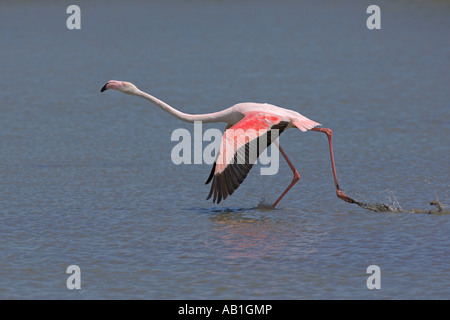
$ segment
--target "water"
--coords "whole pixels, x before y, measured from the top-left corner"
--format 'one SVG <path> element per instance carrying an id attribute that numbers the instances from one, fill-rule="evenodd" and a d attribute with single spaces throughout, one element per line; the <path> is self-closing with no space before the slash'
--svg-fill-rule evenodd
<path id="1" fill-rule="evenodd" d="M 121 1 L 77 2 L 81 9 L 81 30 L 66 29 L 67 4 L 54 1 L 2 1 L 0 7 L 0 299 L 17 299 L 450 299 L 449 214 L 427 214 L 436 196 L 442 204 L 449 205 L 449 122 L 450 4 L 445 1 L 378 1 L 382 14 L 382 29 L 370 31 L 366 28 L 368 2 L 355 1 L 287 2 L 280 4 L 270 1 L 196 1 L 187 2 L 137 1 L 132 4 Z M 193 128 L 138 98 L 114 92 L 98 92 L 109 79 L 127 80 L 185 112 L 196 113 L 213 112 L 243 101 L 267 102 L 293 109 L 333 129 L 336 161 L 340 184 L 344 191 L 360 201 L 385 203 L 400 210 L 375 212 L 339 200 L 335 195 L 325 134 L 287 130 L 280 141 L 302 178 L 274 210 L 256 208 L 262 199 L 272 203 L 290 182 L 292 173 L 283 161 L 277 176 L 259 176 L 260 164 L 254 167 L 240 189 L 218 206 L 205 200 L 210 188 L 204 184 L 211 170 L 208 164 L 174 166 L 169 155 L 176 142 L 169 140 L 175 128 Z M 75 264 L 81 268 L 81 290 L 67 290 L 67 266 Z M 381 267 L 381 290 L 369 290 L 366 285 L 369 265 Z M 225 128 L 224 124 L 205 124 L 203 128 Z"/>

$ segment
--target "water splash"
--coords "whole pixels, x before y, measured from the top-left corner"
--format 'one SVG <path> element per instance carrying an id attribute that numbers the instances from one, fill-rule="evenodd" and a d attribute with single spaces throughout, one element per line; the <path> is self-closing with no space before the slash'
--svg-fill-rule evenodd
<path id="1" fill-rule="evenodd" d="M 260 201 L 256 207 L 256 209 L 265 210 L 273 210 L 274 208 L 271 203 L 267 202 L 265 198 L 263 197 Z"/>
<path id="2" fill-rule="evenodd" d="M 438 214 L 450 214 L 450 211 L 447 209 L 448 207 L 449 206 L 443 203 L 436 197 L 435 200 L 430 201 L 430 205 L 437 207 L 430 210 L 414 209 L 410 212 L 415 213 L 419 213 Z"/>
<path id="3" fill-rule="evenodd" d="M 428 211 L 426 211 L 426 213 L 435 214 L 433 213 L 443 214 L 450 213 L 450 211 L 446 208 L 448 208 L 448 205 L 439 200 L 438 193 L 438 191 L 435 186 L 432 182 L 436 177 L 431 177 L 433 178 L 426 178 L 424 179 L 426 184 L 428 184 L 429 189 L 434 193 L 434 200 L 430 201 L 429 205 L 437 207 L 435 208 L 437 209 L 434 208 Z M 448 199 L 448 193 L 447 191 L 445 198 L 447 201 Z M 414 211 L 417 212 L 421 210 L 419 210 Z"/>
<path id="4" fill-rule="evenodd" d="M 441 214 L 449 214 L 448 205 L 440 201 L 435 190 L 434 191 L 435 199 L 431 201 L 430 200 L 429 205 L 437 207 L 430 210 L 418 209 L 414 209 L 404 210 L 401 206 L 393 190 L 386 189 L 386 190 L 379 192 L 375 194 L 373 193 L 369 194 L 365 193 L 358 193 L 356 198 L 360 200 L 354 200 L 356 204 L 365 209 L 377 212 L 386 212 L 409 213 L 418 213 Z M 382 201 L 374 201 L 373 198 L 375 195 L 379 199 L 381 194 L 384 194 L 384 197 Z M 431 186 L 430 182 L 426 180 L 430 185 Z"/>
<path id="5" fill-rule="evenodd" d="M 431 201 L 430 204 L 430 205 L 434 205 L 438 209 L 437 212 L 449 212 L 446 209 L 447 205 L 446 205 L 439 201 L 438 197 L 436 196 L 435 200 Z"/>
<path id="6" fill-rule="evenodd" d="M 377 212 L 404 212 L 397 198 L 392 190 L 387 189 L 378 193 L 378 194 L 385 193 L 384 198 L 381 202 L 379 201 L 374 201 L 370 199 L 366 200 L 369 196 L 366 194 L 359 194 L 358 197 L 361 198 L 366 198 L 361 200 L 354 200 L 356 204 L 365 209 L 371 210 Z M 373 194 L 370 195 L 373 196 Z"/>

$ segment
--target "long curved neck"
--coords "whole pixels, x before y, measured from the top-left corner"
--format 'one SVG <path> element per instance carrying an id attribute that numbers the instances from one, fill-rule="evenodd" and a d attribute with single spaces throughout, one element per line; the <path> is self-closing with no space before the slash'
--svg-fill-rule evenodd
<path id="1" fill-rule="evenodd" d="M 172 107 L 166 103 L 151 95 L 145 92 L 139 90 L 133 95 L 139 96 L 148 100 L 153 103 L 159 107 L 163 110 L 173 115 L 179 119 L 183 121 L 192 123 L 196 121 L 209 122 L 228 122 L 230 111 L 227 109 L 218 112 L 206 114 L 199 114 L 197 115 L 184 113 Z"/>

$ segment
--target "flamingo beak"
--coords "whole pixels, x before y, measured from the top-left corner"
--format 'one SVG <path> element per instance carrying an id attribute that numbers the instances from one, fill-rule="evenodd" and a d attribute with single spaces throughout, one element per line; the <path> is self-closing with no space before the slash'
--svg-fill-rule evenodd
<path id="1" fill-rule="evenodd" d="M 107 86 L 109 83 L 110 82 L 106 83 L 101 89 L 101 92 L 103 92 L 107 90 Z"/>
<path id="2" fill-rule="evenodd" d="M 109 89 L 120 90 L 124 85 L 123 81 L 111 80 L 102 87 L 101 92 L 102 92 Z"/>

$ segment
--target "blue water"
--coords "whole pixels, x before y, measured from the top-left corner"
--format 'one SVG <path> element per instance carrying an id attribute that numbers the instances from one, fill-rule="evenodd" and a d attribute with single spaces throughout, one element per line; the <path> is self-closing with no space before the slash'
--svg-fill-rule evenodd
<path id="1" fill-rule="evenodd" d="M 284 1 L 196 1 L 113 1 L 77 2 L 81 9 L 81 30 L 67 30 L 67 4 L 54 1 L 1 1 L 0 10 L 0 299 L 450 299 L 450 214 L 427 214 L 436 196 L 442 204 L 449 205 L 449 124 L 450 4 L 444 1 L 380 1 L 382 30 L 368 30 L 366 25 L 368 1 Z M 399 210 L 392 212 L 374 212 L 339 200 L 335 195 L 326 138 L 322 133 L 287 130 L 279 140 L 302 177 L 274 211 L 256 208 L 263 198 L 272 203 L 290 182 L 293 174 L 283 160 L 277 175 L 261 176 L 257 164 L 237 191 L 218 205 L 205 200 L 210 188 L 204 184 L 210 172 L 209 164 L 173 165 L 171 133 L 178 128 L 194 129 L 141 99 L 116 92 L 99 92 L 108 79 L 126 80 L 186 113 L 204 113 L 217 111 L 243 101 L 266 102 L 293 109 L 333 130 L 336 163 L 341 187 L 348 194 L 364 202 L 384 202 Z M 79 265 L 81 272 L 81 290 L 69 290 L 66 285 L 68 265 Z M 381 267 L 381 289 L 368 290 L 366 283 L 369 265 Z M 224 128 L 226 124 L 204 124 L 204 128 Z"/>

